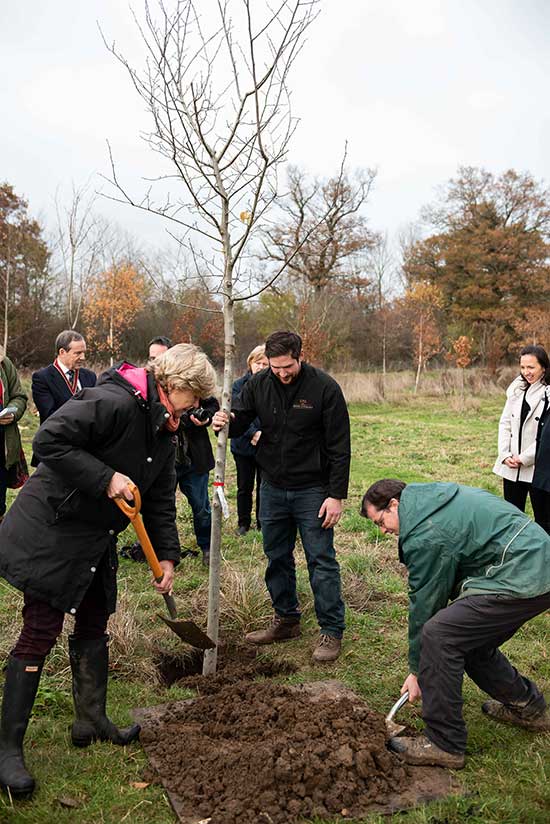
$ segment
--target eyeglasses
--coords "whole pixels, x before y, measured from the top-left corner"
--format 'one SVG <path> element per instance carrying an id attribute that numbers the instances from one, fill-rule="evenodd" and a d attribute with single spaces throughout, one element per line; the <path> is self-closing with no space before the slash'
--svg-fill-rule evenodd
<path id="1" fill-rule="evenodd" d="M 380 528 L 385 526 L 384 520 L 386 512 L 388 511 L 388 507 L 385 508 L 385 509 L 381 511 L 380 515 L 375 519 L 373 517 L 372 521 L 376 526 Z"/>

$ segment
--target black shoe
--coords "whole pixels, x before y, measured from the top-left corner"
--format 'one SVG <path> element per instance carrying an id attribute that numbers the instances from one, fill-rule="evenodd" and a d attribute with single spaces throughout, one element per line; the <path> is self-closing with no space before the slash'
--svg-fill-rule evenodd
<path id="1" fill-rule="evenodd" d="M 109 637 L 106 635 L 99 639 L 87 640 L 77 639 L 73 636 L 69 636 L 69 652 L 73 681 L 72 686 L 75 711 L 75 718 L 71 732 L 72 743 L 79 747 L 86 747 L 95 740 L 108 741 L 118 745 L 124 746 L 139 738 L 140 726 L 136 724 L 124 729 L 117 728 L 106 715 L 106 700 L 109 656 L 107 642 Z"/>
<path id="2" fill-rule="evenodd" d="M 146 563 L 147 560 L 139 542 L 135 542 L 133 545 L 123 547 L 120 551 L 120 556 L 140 563 Z"/>
<path id="3" fill-rule="evenodd" d="M 23 742 L 34 702 L 42 670 L 43 660 L 32 661 L 15 658 L 10 655 L 7 662 L 2 708 L 0 735 L 0 786 L 14 797 L 24 797 L 32 795 L 35 785 L 35 781 L 26 768 L 23 753 Z"/>
<path id="4" fill-rule="evenodd" d="M 202 565 L 208 568 L 209 568 L 210 564 L 210 551 L 208 550 L 203 550 L 202 555 L 202 560 L 201 558 Z"/>
<path id="5" fill-rule="evenodd" d="M 239 525 L 238 530 L 237 528 L 236 533 L 239 537 L 244 535 L 249 531 L 249 527 L 243 525 Z"/>
<path id="6" fill-rule="evenodd" d="M 200 553 L 198 551 L 190 549 L 186 549 L 188 550 L 183 550 L 181 553 L 181 559 L 183 559 L 187 557 L 191 557 L 193 558 L 198 557 Z"/>

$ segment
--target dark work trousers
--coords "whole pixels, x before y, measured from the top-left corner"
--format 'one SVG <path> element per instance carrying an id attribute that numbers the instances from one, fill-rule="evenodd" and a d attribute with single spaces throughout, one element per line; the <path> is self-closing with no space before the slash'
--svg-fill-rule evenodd
<path id="1" fill-rule="evenodd" d="M 256 504 L 255 511 L 257 528 L 261 528 L 260 511 L 260 504 L 261 494 L 260 490 L 261 482 L 261 471 L 254 456 L 246 456 L 233 453 L 236 466 L 237 476 L 237 501 L 238 525 L 246 527 L 248 530 L 251 526 L 251 519 L 253 503 L 254 486 L 256 482 Z"/>
<path id="2" fill-rule="evenodd" d="M 507 479 L 503 479 L 503 495 L 505 500 L 514 505 L 523 512 L 525 511 L 527 496 L 529 494 L 533 510 L 534 518 L 535 522 L 541 526 L 550 535 L 550 492 L 533 487 L 531 483 L 520 481 L 515 482 Z"/>
<path id="3" fill-rule="evenodd" d="M 62 630 L 65 613 L 45 602 L 29 596 L 25 594 L 24 598 L 22 631 L 11 653 L 15 658 L 26 660 L 45 659 L 54 645 Z M 109 615 L 101 565 L 107 561 L 104 555 L 75 615 L 74 637 L 81 640 L 94 640 L 105 636 Z"/>
<path id="4" fill-rule="evenodd" d="M 545 700 L 535 684 L 516 670 L 498 648 L 513 636 L 524 623 L 550 608 L 550 592 L 533 598 L 513 598 L 507 595 L 473 595 L 459 599 L 435 614 L 423 627 L 418 681 L 422 694 L 422 716 L 426 725 L 425 734 L 436 745 L 447 752 L 462 753 L 466 750 L 467 733 L 462 713 L 462 683 L 465 672 L 480 689 L 503 704 L 529 706 L 535 714 L 545 709 Z"/>
<path id="5" fill-rule="evenodd" d="M 261 486 L 261 509 L 260 513 L 264 551 L 268 560 L 265 578 L 275 612 L 278 616 L 299 619 L 300 611 L 297 597 L 294 552 L 297 533 L 299 531 L 307 563 L 310 583 L 314 598 L 315 609 L 321 632 L 340 639 L 345 628 L 345 609 L 341 594 L 341 584 L 339 564 L 336 559 L 333 541 L 334 529 L 322 529 L 323 518 L 318 518 L 318 512 L 327 495 L 327 491 L 321 487 L 292 490 L 275 487 L 263 479 Z"/>
<path id="6" fill-rule="evenodd" d="M 209 552 L 210 548 L 211 524 L 211 512 L 208 483 L 209 479 L 209 473 L 197 473 L 191 467 L 176 463 L 177 482 L 181 491 L 185 495 L 192 510 L 194 530 L 197 543 L 202 552 Z"/>

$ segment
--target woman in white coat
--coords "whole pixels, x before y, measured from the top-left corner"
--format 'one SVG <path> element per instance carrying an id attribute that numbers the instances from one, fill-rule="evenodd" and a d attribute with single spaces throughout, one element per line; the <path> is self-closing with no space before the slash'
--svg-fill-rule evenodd
<path id="1" fill-rule="evenodd" d="M 531 501 L 535 520 L 550 534 L 550 493 L 532 486 L 535 463 L 539 422 L 545 407 L 545 390 L 550 381 L 550 363 L 548 355 L 543 347 L 535 345 L 524 347 L 520 354 L 520 375 L 510 385 L 507 390 L 507 400 L 499 423 L 498 456 L 493 471 L 503 478 L 503 492 L 505 500 L 513 504 L 524 512 L 528 493 Z"/>

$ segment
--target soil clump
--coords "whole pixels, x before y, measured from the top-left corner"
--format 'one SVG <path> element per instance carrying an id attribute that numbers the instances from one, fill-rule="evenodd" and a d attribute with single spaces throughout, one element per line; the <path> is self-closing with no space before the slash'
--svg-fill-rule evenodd
<path id="1" fill-rule="evenodd" d="M 228 644 L 220 645 L 216 675 L 206 677 L 202 675 L 203 653 L 197 649 L 186 655 L 160 654 L 155 662 L 161 681 L 168 686 L 176 683 L 180 686 L 190 689 L 196 689 L 198 693 L 203 695 L 217 693 L 226 686 L 243 681 L 251 681 L 257 678 L 271 678 L 296 672 L 298 668 L 294 662 L 288 659 L 271 660 L 258 655 L 256 647 Z"/>
<path id="2" fill-rule="evenodd" d="M 407 782 L 409 769 L 387 750 L 384 719 L 358 698 L 319 696 L 314 699 L 307 691 L 270 682 L 239 681 L 218 688 L 214 693 L 170 706 L 153 722 L 142 730 L 141 739 L 153 763 L 160 765 L 164 787 L 179 797 L 182 820 L 208 819 L 211 824 L 289 824 L 311 817 L 358 816 L 371 805 L 383 804 Z"/>

